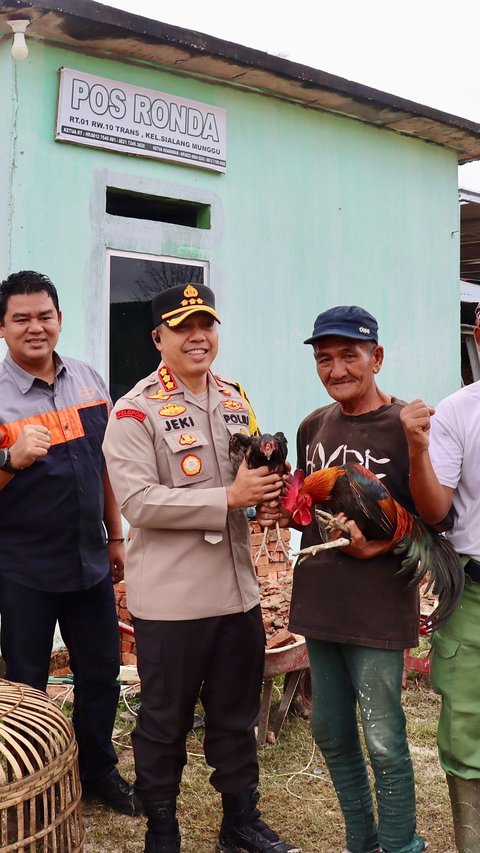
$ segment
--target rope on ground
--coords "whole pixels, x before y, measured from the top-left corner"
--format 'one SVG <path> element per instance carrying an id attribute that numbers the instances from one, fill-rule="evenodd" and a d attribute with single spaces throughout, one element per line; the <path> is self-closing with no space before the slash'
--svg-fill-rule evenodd
<path id="1" fill-rule="evenodd" d="M 316 745 L 312 737 L 312 751 L 309 760 L 305 766 L 300 770 L 292 772 L 278 773 L 265 774 L 266 777 L 278 778 L 284 776 L 288 776 L 285 786 L 286 790 L 293 796 L 299 799 L 303 798 L 291 790 L 288 784 L 297 776 L 303 775 L 313 779 L 318 779 L 318 773 L 312 772 L 307 772 L 313 761 L 315 753 Z"/>

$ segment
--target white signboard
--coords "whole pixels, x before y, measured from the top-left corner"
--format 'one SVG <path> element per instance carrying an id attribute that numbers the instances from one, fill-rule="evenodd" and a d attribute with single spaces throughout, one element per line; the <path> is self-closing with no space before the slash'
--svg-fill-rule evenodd
<path id="1" fill-rule="evenodd" d="M 462 302 L 476 302 L 480 303 L 480 286 L 477 284 L 468 282 L 461 280 L 460 283 L 460 297 Z"/>
<path id="2" fill-rule="evenodd" d="M 187 164 L 222 172 L 226 170 L 226 110 L 183 98 L 62 67 L 60 71 L 60 85 L 55 139 Z"/>

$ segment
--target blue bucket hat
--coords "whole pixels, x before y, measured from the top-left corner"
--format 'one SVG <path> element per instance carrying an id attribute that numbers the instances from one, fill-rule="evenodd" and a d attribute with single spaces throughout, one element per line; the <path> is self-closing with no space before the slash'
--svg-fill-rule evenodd
<path id="1" fill-rule="evenodd" d="M 338 336 L 360 340 L 373 341 L 378 344 L 378 323 L 372 315 L 362 307 L 342 305 L 327 310 L 318 315 L 315 321 L 312 335 L 303 344 L 314 344 L 318 339 L 329 336 Z"/>

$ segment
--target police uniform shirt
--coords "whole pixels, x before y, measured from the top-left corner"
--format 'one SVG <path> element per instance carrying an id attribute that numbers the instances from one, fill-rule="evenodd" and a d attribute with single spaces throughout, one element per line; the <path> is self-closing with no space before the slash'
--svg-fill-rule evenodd
<path id="1" fill-rule="evenodd" d="M 198 398 L 162 363 L 157 371 L 141 381 L 115 405 L 106 431 L 104 450 L 111 482 L 121 511 L 132 526 L 126 553 L 127 604 L 133 615 L 145 619 L 184 620 L 246 611 L 259 604 L 258 585 L 252 562 L 248 522 L 243 509 L 227 512 L 226 488 L 235 477 L 228 453 L 230 434 L 242 431 L 248 434 L 251 427 L 248 405 L 235 383 L 208 375 L 208 394 Z"/>

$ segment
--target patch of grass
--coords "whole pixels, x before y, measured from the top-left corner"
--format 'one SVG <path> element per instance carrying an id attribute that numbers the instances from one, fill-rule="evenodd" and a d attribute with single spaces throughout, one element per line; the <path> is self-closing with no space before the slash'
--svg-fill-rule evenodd
<path id="1" fill-rule="evenodd" d="M 288 717 L 277 742 L 259 749 L 261 774 L 260 785 L 261 796 L 260 807 L 266 821 L 287 840 L 303 848 L 304 853 L 339 853 L 344 847 L 343 820 L 322 757 L 313 742 L 308 721 L 296 716 Z M 427 853 L 454 853 L 455 849 L 446 782 L 438 762 L 435 737 L 439 710 L 439 698 L 433 693 L 425 677 L 410 678 L 403 696 L 411 751 L 416 775 L 418 814 L 418 830 L 430 843 Z M 185 769 L 181 794 L 178 801 L 178 813 L 182 836 L 182 853 L 213 853 L 221 817 L 220 797 L 208 782 L 210 771 L 205 762 L 202 749 L 203 729 L 191 731 L 188 740 L 188 764 Z M 85 853 L 142 853 L 144 846 L 145 818 L 133 819 L 114 814 L 100 806 L 88 805 L 83 808 L 87 835 Z M 133 721 L 125 718 L 125 707 L 119 706 L 115 738 L 120 760 L 120 770 L 130 781 L 134 778 L 133 755 L 129 745 Z"/>

